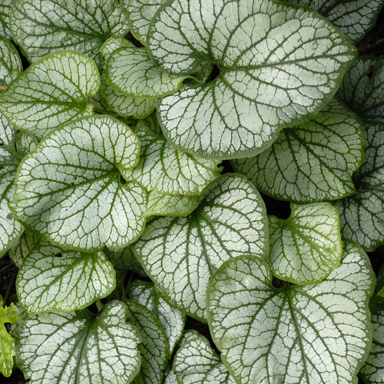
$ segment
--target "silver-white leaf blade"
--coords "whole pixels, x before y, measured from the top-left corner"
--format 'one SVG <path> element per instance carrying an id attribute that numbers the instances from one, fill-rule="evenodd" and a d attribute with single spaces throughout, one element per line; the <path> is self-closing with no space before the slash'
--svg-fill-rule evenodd
<path id="1" fill-rule="evenodd" d="M 4 38 L 0 37 L 0 86 L 6 86 L 10 84 L 23 70 L 22 63 L 19 55 L 16 49 L 13 44 Z"/>
<path id="2" fill-rule="evenodd" d="M 334 205 L 338 208 L 340 215 L 340 223 L 342 236 L 358 242 L 367 252 L 375 250 L 380 245 L 384 243 L 384 134 L 383 123 L 365 123 L 365 158 L 363 164 L 354 177 L 357 188 L 357 194 L 342 200 L 336 201 Z"/>
<path id="3" fill-rule="evenodd" d="M 256 186 L 262 192 L 277 199 L 300 203 L 309 203 L 319 201 L 340 199 L 356 193 L 351 174 L 356 171 L 363 161 L 364 139 L 364 132 L 360 117 L 351 111 L 337 99 L 333 99 L 315 118 L 307 123 L 291 128 L 284 129 L 272 146 L 257 156 L 244 159 L 232 160 L 231 163 L 235 171 L 246 175 Z"/>
<path id="4" fill-rule="evenodd" d="M 9 16 L 11 8 L 11 4 L 13 0 L 2 0 L 1 4 L 0 5 L 0 36 L 6 37 L 6 38 L 11 40 L 12 36 L 9 24 Z"/>
<path id="5" fill-rule="evenodd" d="M 130 286 L 128 291 L 130 298 L 145 306 L 158 317 L 165 331 L 168 340 L 169 348 L 169 356 L 170 358 L 175 347 L 182 335 L 186 319 L 185 315 L 177 309 L 168 304 L 156 291 L 153 283 L 135 280 Z"/>
<path id="6" fill-rule="evenodd" d="M 158 318 L 149 310 L 145 306 L 140 304 L 135 301 L 130 300 L 126 302 L 128 309 L 128 320 L 139 330 L 142 340 L 142 344 L 138 346 L 139 349 L 142 356 L 142 361 L 139 375 L 140 379 L 135 378 L 134 383 L 153 384 L 162 384 L 163 380 L 163 372 L 167 365 L 169 352 L 167 337 L 163 328 Z"/>
<path id="7" fill-rule="evenodd" d="M 10 249 L 8 253 L 10 258 L 17 268 L 20 268 L 24 259 L 31 250 L 40 237 L 31 233 L 24 231 L 23 233 Z"/>
<path id="8" fill-rule="evenodd" d="M 340 230 L 340 221 L 337 209 L 328 203 L 319 203 L 317 204 L 301 205 L 291 204 L 291 216 L 286 220 L 281 220 L 273 216 L 269 216 L 270 242 L 270 260 L 272 273 L 279 279 L 300 285 L 305 284 L 313 284 L 324 280 L 335 268 L 339 267 L 343 251 Z"/>
<path id="9" fill-rule="evenodd" d="M 185 87 L 176 94 L 162 98 L 158 106 L 158 114 L 165 136 L 176 147 L 204 157 L 224 159 L 257 155 L 276 139 L 281 128 L 305 122 L 330 101 L 340 84 L 342 77 L 356 56 L 356 52 L 346 37 L 337 29 L 315 12 L 300 7 L 268 0 L 264 1 L 252 0 L 245 2 L 216 0 L 208 4 L 200 0 L 176 0 L 163 5 L 152 20 L 148 34 L 148 49 L 152 59 L 166 71 L 179 75 L 192 73 L 200 63 L 207 60 L 217 64 L 222 74 L 207 85 Z"/>
<path id="10" fill-rule="evenodd" d="M 65 2 L 57 0 L 15 0 L 13 4 L 10 19 L 10 25 L 14 40 L 20 45 L 24 53 L 30 62 L 35 62 L 44 56 L 57 50 L 70 49 L 86 54 L 93 59 L 98 59 L 98 51 L 102 44 L 110 35 L 123 36 L 128 32 L 128 25 L 126 19 L 122 14 L 118 0 L 66 0 Z"/>
<path id="11" fill-rule="evenodd" d="M 4 116 L 0 113 L 0 143 L 3 148 L 9 151 L 9 150 L 14 151 L 15 149 L 15 143 L 17 131 L 14 129 Z"/>
<path id="12" fill-rule="evenodd" d="M 28 153 L 33 152 L 36 148 L 38 142 L 37 138 L 33 136 L 33 135 L 26 131 L 19 131 L 16 136 L 16 142 L 15 140 L 17 154 L 22 158 L 28 154 Z"/>
<path id="13" fill-rule="evenodd" d="M 96 65 L 89 57 L 73 51 L 60 51 L 46 56 L 39 61 L 33 64 L 16 79 L 0 96 L 0 110 L 11 124 L 17 129 L 26 130 L 40 138 L 59 126 L 73 119 L 86 115 L 92 114 L 92 107 L 86 103 L 88 96 L 96 94 L 100 86 L 100 78 Z"/>
<path id="14" fill-rule="evenodd" d="M 117 37 L 111 36 L 110 38 L 106 40 L 100 48 L 99 53 L 101 57 L 103 62 L 104 70 L 105 70 L 106 63 L 112 53 L 116 50 L 123 47 L 134 47 L 133 43 L 132 43 L 124 37 Z"/>
<path id="15" fill-rule="evenodd" d="M 207 302 L 208 306 L 210 330 L 215 343 L 222 352 L 221 357 L 238 384 L 269 383 L 272 376 L 275 383 L 294 384 L 322 384 L 337 383 L 344 384 L 357 383 L 357 374 L 367 356 L 371 341 L 370 315 L 368 303 L 374 287 L 375 279 L 368 257 L 356 243 L 346 241 L 342 265 L 333 271 L 329 277 L 320 283 L 308 286 L 287 286 L 279 290 L 272 285 L 272 275 L 267 264 L 258 258 L 240 257 L 229 260 L 213 277 L 209 285 Z"/>
<path id="16" fill-rule="evenodd" d="M 165 72 L 155 64 L 153 62 L 148 55 L 145 48 L 129 47 L 123 47 L 113 52 L 108 59 L 105 72 L 107 83 L 116 91 L 121 94 L 132 97 L 153 99 L 175 93 L 182 85 L 185 76 L 179 76 L 171 75 Z"/>
<path id="17" fill-rule="evenodd" d="M 364 37 L 364 36 L 375 24 L 378 15 L 384 3 L 382 0 L 327 0 L 287 0 L 291 3 L 293 3 L 307 6 L 317 11 L 329 20 L 341 30 L 355 44 Z"/>
<path id="18" fill-rule="evenodd" d="M 112 265 L 102 252 L 86 253 L 67 251 L 59 247 L 52 245 L 46 240 L 40 239 L 26 256 L 19 271 L 16 286 L 19 299 L 23 307 L 29 315 L 52 311 L 69 312 L 85 308 L 97 300 L 108 296 L 114 289 L 116 284 L 115 273 Z"/>
<path id="19" fill-rule="evenodd" d="M 244 178 L 233 174 L 227 174 L 212 183 L 210 191 L 198 208 L 189 216 L 185 218 L 159 217 L 149 222 L 139 242 L 134 244 L 133 249 L 147 273 L 154 283 L 158 292 L 162 296 L 171 304 L 185 313 L 201 321 L 206 322 L 206 291 L 210 277 L 221 265 L 225 261 L 233 257 L 246 254 L 262 258 L 266 256 L 268 245 L 268 227 L 264 203 L 254 186 Z"/>
<path id="20" fill-rule="evenodd" d="M 178 150 L 172 147 L 165 138 L 158 135 L 146 127 L 142 126 L 135 131 L 140 138 L 141 148 L 141 157 L 139 163 L 134 169 L 123 173 L 123 176 L 128 180 L 135 180 L 142 184 L 149 191 L 156 191 L 164 194 L 181 195 L 200 195 L 208 184 L 219 176 L 222 169 L 217 167 L 219 161 L 198 158 Z"/>
<path id="21" fill-rule="evenodd" d="M 179 384 L 211 384 L 215 383 L 226 384 L 235 384 L 235 381 L 232 377 L 223 363 L 211 347 L 207 339 L 203 336 L 199 335 L 193 339 L 188 341 L 182 345 L 175 356 L 173 367 Z"/>
<path id="22" fill-rule="evenodd" d="M 126 384 L 131 382 L 139 371 L 141 360 L 138 344 L 142 341 L 140 335 L 136 328 L 126 321 L 128 310 L 127 306 L 121 302 L 114 301 L 107 304 L 101 313 L 97 316 L 87 310 L 69 313 L 53 313 L 41 314 L 26 318 L 19 330 L 16 340 L 17 365 L 23 372 L 26 378 L 30 378 L 34 384 L 89 384 L 99 382 L 106 384 Z"/>
<path id="23" fill-rule="evenodd" d="M 13 211 L 18 218 L 27 228 L 42 235 L 56 244 L 81 251 L 89 251 L 102 249 L 106 246 L 111 249 L 123 248 L 138 238 L 145 226 L 145 221 L 140 219 L 146 208 L 146 191 L 134 181 L 121 183 L 120 172 L 135 166 L 138 160 L 139 150 L 139 139 L 125 124 L 109 116 L 94 116 L 76 120 L 65 125 L 42 140 L 34 152 L 23 159 L 15 182 L 16 188 L 12 206 Z"/>

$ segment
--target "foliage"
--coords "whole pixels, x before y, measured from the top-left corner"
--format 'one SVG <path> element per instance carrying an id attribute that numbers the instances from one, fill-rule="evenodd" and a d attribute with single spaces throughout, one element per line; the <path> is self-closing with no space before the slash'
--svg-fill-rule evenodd
<path id="1" fill-rule="evenodd" d="M 344 384 L 357 383 L 359 376 L 368 383 L 384 383 L 383 318 L 383 271 L 375 291 L 376 279 L 367 254 L 384 243 L 384 62 L 378 57 L 359 56 L 355 45 L 374 24 L 384 1 L 266 0 L 125 0 L 6 0 L 0 6 L 0 256 L 7 254 L 19 269 L 16 285 L 19 311 L 14 304 L 0 309 L 0 372 L 10 377 L 14 362 L 31 384 L 104 383 L 133 384 L 267 384 Z M 270 200 L 291 202 L 291 216 L 268 214 Z M 192 323 L 207 331 L 204 335 L 185 327 Z M 4 324 L 18 321 L 10 336 Z"/>

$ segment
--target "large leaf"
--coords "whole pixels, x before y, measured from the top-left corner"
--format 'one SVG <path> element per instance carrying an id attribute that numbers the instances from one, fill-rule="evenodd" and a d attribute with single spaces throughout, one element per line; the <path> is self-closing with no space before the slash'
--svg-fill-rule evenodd
<path id="1" fill-rule="evenodd" d="M 34 244 L 30 251 L 25 257 L 19 272 L 16 284 L 18 297 L 23 307 L 29 315 L 45 312 L 57 311 L 62 312 L 70 312 L 87 307 L 98 299 L 108 296 L 115 289 L 115 272 L 111 263 L 107 261 L 105 256 L 102 252 L 92 253 L 84 253 L 68 251 L 52 245 L 45 240 L 41 239 Z"/>
<path id="2" fill-rule="evenodd" d="M 130 383 L 139 371 L 141 360 L 138 344 L 142 341 L 139 333 L 134 326 L 125 322 L 128 315 L 128 307 L 122 302 L 113 301 L 106 305 L 100 315 L 96 315 L 85 309 L 76 313 L 52 313 L 42 314 L 26 318 L 19 330 L 16 340 L 16 347 L 17 365 L 23 371 L 26 378 L 30 378 L 34 384 L 89 384 L 93 383 L 114 384 L 125 384 Z"/>
<path id="3" fill-rule="evenodd" d="M 284 129 L 272 146 L 257 156 L 245 159 L 233 160 L 231 164 L 236 172 L 243 173 L 264 193 L 278 199 L 299 202 L 310 202 L 340 199 L 353 194 L 356 192 L 352 179 L 352 173 L 361 165 L 363 158 L 364 136 L 361 119 L 335 98 L 312 120 L 297 127 Z"/>
<path id="4" fill-rule="evenodd" d="M 293 3 L 307 6 L 317 11 L 329 20 L 348 36 L 351 41 L 356 44 L 375 24 L 379 12 L 383 4 L 383 0 L 299 0 L 286 0 Z"/>
<path id="5" fill-rule="evenodd" d="M 6 37 L 6 38 L 11 40 L 12 36 L 9 25 L 9 16 L 11 8 L 11 4 L 13 0 L 2 0 L 0 4 L 0 36 Z"/>
<path id="6" fill-rule="evenodd" d="M 358 191 L 356 195 L 336 202 L 335 205 L 338 209 L 340 214 L 340 223 L 342 235 L 357 242 L 367 251 L 374 251 L 379 245 L 384 244 L 384 123 L 365 123 L 366 133 L 365 160 L 363 164 L 355 176 L 355 182 Z"/>
<path id="7" fill-rule="evenodd" d="M 140 219 L 146 208 L 146 191 L 135 181 L 126 182 L 120 180 L 122 171 L 133 167 L 137 164 L 139 152 L 139 141 L 136 135 L 124 124 L 109 116 L 94 116 L 73 121 L 56 130 L 40 142 L 35 152 L 25 157 L 20 165 L 15 182 L 16 188 L 12 206 L 13 211 L 20 221 L 33 231 L 39 233 L 53 242 L 72 249 L 92 251 L 107 247 L 111 249 L 124 247 L 138 238 L 144 228 L 145 222 Z"/>
<path id="8" fill-rule="evenodd" d="M 182 335 L 184 328 L 186 316 L 177 309 L 169 305 L 156 291 L 153 283 L 136 280 L 130 286 L 128 291 L 130 298 L 137 301 L 141 304 L 144 305 L 158 317 L 166 333 L 169 345 L 169 356 L 170 358 L 176 345 Z"/>
<path id="9" fill-rule="evenodd" d="M 47 54 L 58 50 L 69 49 L 75 50 L 88 55 L 94 59 L 98 57 L 98 50 L 103 43 L 110 35 L 123 36 L 128 32 L 128 26 L 126 18 L 122 15 L 118 0 L 68 0 L 64 1 L 56 0 L 14 0 L 10 18 L 10 25 L 14 40 L 20 45 L 28 59 L 33 63 Z"/>
<path id="10" fill-rule="evenodd" d="M 217 167 L 218 161 L 198 158 L 173 148 L 166 139 L 156 134 L 146 127 L 141 126 L 136 132 L 140 139 L 141 147 L 141 156 L 140 161 L 136 168 L 123 173 L 123 176 L 127 179 L 137 180 L 149 191 L 155 191 L 166 194 L 197 195 L 201 194 L 205 187 L 212 181 L 220 175 L 222 169 Z"/>
<path id="11" fill-rule="evenodd" d="M 6 86 L 10 84 L 23 70 L 23 69 L 20 57 L 16 49 L 13 44 L 4 38 L 0 37 L 0 86 Z"/>
<path id="12" fill-rule="evenodd" d="M 177 380 L 179 384 L 210 384 L 214 383 L 227 384 L 235 384 L 235 381 L 210 345 L 207 339 L 203 336 L 200 335 L 189 340 L 182 345 L 176 354 L 173 365 Z"/>
<path id="13" fill-rule="evenodd" d="M 280 279 L 297 284 L 312 284 L 324 280 L 335 268 L 339 267 L 343 251 L 340 230 L 339 215 L 337 209 L 327 202 L 318 204 L 302 205 L 291 204 L 291 216 L 286 220 L 281 220 L 273 216 L 269 217 L 270 238 L 271 248 L 270 255 L 272 273 Z"/>
<path id="14" fill-rule="evenodd" d="M 92 107 L 86 103 L 88 96 L 96 94 L 100 85 L 100 79 L 96 65 L 90 58 L 77 52 L 69 51 L 61 51 L 46 56 L 32 65 L 17 78 L 0 96 L 0 111 L 15 128 L 26 130 L 40 138 L 47 134 L 53 129 L 75 118 L 92 113 Z"/>
<path id="15" fill-rule="evenodd" d="M 206 321 L 206 292 L 209 279 L 222 263 L 230 258 L 241 255 L 246 254 L 262 258 L 266 256 L 268 245 L 268 229 L 266 213 L 264 204 L 258 192 L 250 182 L 238 175 L 227 174 L 214 181 L 210 187 L 210 191 L 198 208 L 189 216 L 185 218 L 163 217 L 156 218 L 149 223 L 139 242 L 135 243 L 133 248 L 145 270 L 155 284 L 157 290 L 169 303 L 187 314 L 204 322 Z"/>
<path id="16" fill-rule="evenodd" d="M 134 379 L 134 384 L 162 384 L 163 378 L 163 372 L 167 364 L 169 351 L 167 338 L 164 330 L 158 318 L 149 310 L 144 306 L 134 301 L 127 301 L 126 303 L 128 307 L 128 320 L 139 330 L 142 340 L 142 344 L 138 346 L 140 352 L 142 356 L 142 361 L 139 375 Z"/>
<path id="17" fill-rule="evenodd" d="M 12 373 L 13 363 L 13 358 L 15 355 L 15 345 L 14 340 L 8 333 L 4 325 L 6 323 L 10 323 L 15 324 L 19 316 L 18 310 L 13 302 L 9 307 L 3 307 L 3 299 L 0 294 L 0 371 L 5 377 L 9 377 Z"/>
<path id="18" fill-rule="evenodd" d="M 201 0 L 174 0 L 163 5 L 152 20 L 148 33 L 148 48 L 152 59 L 166 71 L 177 75 L 190 74 L 204 61 L 216 63 L 221 72 L 219 77 L 209 84 L 187 86 L 176 94 L 162 98 L 158 106 L 158 114 L 165 136 L 177 147 L 202 156 L 224 159 L 256 155 L 270 145 L 276 139 L 281 128 L 307 121 L 329 102 L 339 86 L 341 79 L 356 55 L 356 51 L 345 36 L 336 28 L 313 11 L 289 4 L 284 4 L 270 0 L 249 0 L 245 2 L 217 0 L 207 3 Z"/>
<path id="19" fill-rule="evenodd" d="M 288 285 L 281 289 L 275 288 L 272 284 L 272 274 L 267 263 L 260 259 L 246 256 L 233 259 L 224 264 L 212 278 L 208 288 L 208 296 L 207 301 L 210 329 L 214 342 L 222 352 L 221 357 L 238 384 L 253 383 L 263 384 L 270 383 L 272 377 L 274 383 L 317 384 L 357 384 L 357 373 L 367 356 L 371 342 L 370 315 L 368 307 L 369 298 L 372 294 L 375 282 L 375 278 L 368 257 L 356 243 L 346 242 L 342 265 L 333 271 L 329 277 L 320 283 L 307 286 Z"/>

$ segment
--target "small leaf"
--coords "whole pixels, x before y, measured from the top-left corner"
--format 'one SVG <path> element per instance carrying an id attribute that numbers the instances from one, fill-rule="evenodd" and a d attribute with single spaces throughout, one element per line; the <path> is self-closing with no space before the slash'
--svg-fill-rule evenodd
<path id="1" fill-rule="evenodd" d="M 351 174 L 361 165 L 363 159 L 364 135 L 361 119 L 336 99 L 333 99 L 314 119 L 297 127 L 284 129 L 271 147 L 267 149 L 258 156 L 246 159 L 232 160 L 231 164 L 236 172 L 243 173 L 254 183 L 259 190 L 268 195 L 278 199 L 302 203 L 340 199 L 356 193 Z"/>
<path id="2" fill-rule="evenodd" d="M 105 249 L 104 251 L 113 265 L 116 270 L 128 270 L 132 271 L 139 276 L 143 277 L 147 277 L 146 273 L 132 251 L 130 246 L 121 249 L 111 250 Z"/>
<path id="3" fill-rule="evenodd" d="M 175 147 L 205 158 L 229 159 L 256 155 L 264 150 L 276 140 L 280 130 L 285 127 L 306 122 L 331 100 L 339 85 L 343 76 L 356 56 L 356 50 L 340 31 L 316 13 L 305 8 L 269 0 L 249 2 L 249 6 L 236 0 L 228 1 L 217 0 L 212 5 L 200 0 L 175 0 L 162 5 L 151 22 L 148 34 L 148 50 L 152 60 L 165 71 L 179 76 L 193 73 L 200 64 L 207 61 L 216 64 L 220 70 L 220 75 L 208 84 L 186 86 L 176 94 L 165 97 L 159 101 L 157 112 L 165 136 Z"/>
<path id="4" fill-rule="evenodd" d="M 287 0 L 291 3 L 293 3 L 307 6 L 317 11 L 338 27 L 355 44 L 364 37 L 365 34 L 375 25 L 377 17 L 383 5 L 383 0 L 341 0 Z"/>
<path id="5" fill-rule="evenodd" d="M 11 9 L 11 4 L 13 0 L 2 0 L 0 4 L 0 36 L 6 37 L 8 39 L 12 39 L 12 36 L 9 25 L 9 16 Z"/>
<path id="6" fill-rule="evenodd" d="M 16 49 L 13 44 L 4 38 L 0 36 L 0 86 L 6 86 L 10 84 L 23 70 L 22 63 L 19 55 Z M 1 6 L 0 4 L 0 18 L 1 16 Z M 2 92 L 0 89 L 0 94 Z M 1 27 L 1 21 L 0 24 Z"/>
<path id="7" fill-rule="evenodd" d="M 192 213 L 198 206 L 201 202 L 205 196 L 203 195 L 196 196 L 174 195 L 168 195 L 153 191 L 149 194 L 147 208 L 143 216 L 145 218 L 152 216 L 166 216 L 181 217 L 186 216 Z"/>
<path id="8" fill-rule="evenodd" d="M 260 259 L 244 256 L 228 260 L 213 276 L 208 287 L 207 302 L 210 329 L 214 342 L 222 352 L 221 357 L 238 384 L 248 384 L 253 383 L 264 384 L 271 383 L 271 376 L 276 383 L 315 384 L 337 383 L 342 384 L 357 383 L 357 373 L 364 362 L 371 344 L 370 315 L 368 303 L 374 289 L 375 277 L 368 257 L 356 243 L 346 242 L 344 246 L 344 254 L 342 265 L 333 271 L 328 278 L 318 284 L 305 286 L 287 286 L 281 289 L 275 288 L 272 284 L 272 275 L 267 263 Z"/>
<path id="9" fill-rule="evenodd" d="M 164 330 L 161 324 L 155 315 L 144 306 L 134 301 L 127 301 L 126 303 L 128 307 L 128 319 L 138 330 L 142 338 L 142 344 L 137 347 L 139 349 L 142 356 L 142 362 L 140 372 L 139 374 L 140 378 L 136 377 L 133 383 L 154 384 L 161 384 L 163 380 L 163 372 L 168 362 L 168 357 L 169 351 L 167 338 Z"/>
<path id="10" fill-rule="evenodd" d="M 19 168 L 15 182 L 16 188 L 12 206 L 13 211 L 20 221 L 33 232 L 37 232 L 56 244 L 73 249 L 89 251 L 101 250 L 106 246 L 111 249 L 123 248 L 138 238 L 145 226 L 145 221 L 140 219 L 146 208 L 146 192 L 139 184 L 133 181 L 121 183 L 121 172 L 137 165 L 139 150 L 139 141 L 136 135 L 124 124 L 108 116 L 93 116 L 71 122 L 58 129 L 41 141 L 34 152 L 24 158 Z"/>
<path id="11" fill-rule="evenodd" d="M 155 284 L 158 293 L 174 306 L 183 312 L 201 321 L 206 323 L 206 291 L 209 279 L 224 261 L 236 256 L 247 254 L 257 257 L 265 258 L 268 246 L 268 227 L 264 204 L 259 194 L 252 184 L 240 175 L 226 174 L 210 184 L 209 192 L 198 208 L 187 218 L 159 217 L 149 222 L 140 240 L 133 245 L 133 249 L 148 275 Z"/>
<path id="12" fill-rule="evenodd" d="M 116 284 L 115 277 L 115 272 L 111 263 L 107 261 L 105 256 L 102 252 L 92 253 L 84 253 L 69 251 L 50 244 L 45 240 L 41 239 L 34 244 L 30 251 L 25 257 L 19 272 L 16 284 L 18 297 L 22 305 L 29 315 L 45 312 L 57 311 L 62 312 L 70 312 L 87 307 L 97 300 L 108 296 L 114 289 Z"/>
<path id="13" fill-rule="evenodd" d="M 327 202 L 318 204 L 302 205 L 291 204 L 291 216 L 286 220 L 281 220 L 273 216 L 269 216 L 270 239 L 271 249 L 270 256 L 272 273 L 280 279 L 297 284 L 312 284 L 324 280 L 335 268 L 339 267 L 343 251 L 340 233 L 339 215 L 336 208 Z"/>
<path id="14" fill-rule="evenodd" d="M 70 120 L 86 115 L 92 114 L 92 107 L 86 103 L 88 96 L 96 94 L 100 85 L 100 79 L 97 68 L 94 62 L 86 56 L 72 51 L 62 51 L 48 55 L 32 65 L 17 78 L 0 96 L 0 110 L 13 126 L 17 129 L 27 130 L 39 139 L 54 129 Z"/>
<path id="15" fill-rule="evenodd" d="M 173 351 L 183 332 L 186 319 L 185 315 L 175 308 L 169 305 L 162 297 L 157 294 L 153 283 L 136 280 L 129 287 L 129 291 L 128 291 L 130 298 L 145 306 L 158 317 L 165 331 L 169 345 L 169 357 L 171 357 Z"/>
<path id="16" fill-rule="evenodd" d="M 130 383 L 140 370 L 141 357 L 138 348 L 141 338 L 136 328 L 126 321 L 128 314 L 128 308 L 123 302 L 111 301 L 104 307 L 102 313 L 97 316 L 86 309 L 75 313 L 46 313 L 26 318 L 19 330 L 16 340 L 16 348 L 17 364 L 27 379 L 36 384 L 63 384 L 72 381 L 76 383 L 87 384 L 99 382 L 106 384 L 123 384 Z M 46 364 L 54 360 L 54 364 Z"/>
<path id="17" fill-rule="evenodd" d="M 210 384 L 214 383 L 227 384 L 235 384 L 234 380 L 220 359 L 211 347 L 207 339 L 203 336 L 199 335 L 183 344 L 178 351 L 174 360 L 173 367 L 179 384 Z"/>
<path id="18" fill-rule="evenodd" d="M 22 48 L 26 56 L 30 62 L 35 62 L 47 54 L 61 49 L 70 49 L 86 54 L 93 59 L 97 59 L 99 48 L 110 35 L 123 37 L 128 31 L 127 19 L 122 15 L 118 0 L 68 0 L 64 2 L 59 0 L 14 0 L 10 20 L 10 25 L 14 39 Z"/>
<path id="19" fill-rule="evenodd" d="M 22 235 L 18 239 L 10 249 L 8 253 L 10 258 L 17 268 L 20 268 L 24 259 L 31 250 L 40 237 L 31 233 L 24 231 Z"/>
<path id="20" fill-rule="evenodd" d="M 142 126 L 135 132 L 140 137 L 141 149 L 141 156 L 140 161 L 136 168 L 123 173 L 123 176 L 128 180 L 135 180 L 142 184 L 149 191 L 155 191 L 166 194 L 199 195 L 209 183 L 219 176 L 222 169 L 217 167 L 218 163 L 217 161 L 196 158 L 189 154 L 176 150 L 168 143 L 166 139 L 156 134 L 146 127 Z"/>
<path id="21" fill-rule="evenodd" d="M 19 316 L 19 312 L 14 303 L 7 307 L 3 308 L 3 299 L 0 294 L 0 372 L 6 377 L 10 377 L 12 373 L 13 363 L 13 356 L 15 356 L 15 345 L 14 340 L 8 333 L 4 325 L 6 323 L 15 324 Z"/>

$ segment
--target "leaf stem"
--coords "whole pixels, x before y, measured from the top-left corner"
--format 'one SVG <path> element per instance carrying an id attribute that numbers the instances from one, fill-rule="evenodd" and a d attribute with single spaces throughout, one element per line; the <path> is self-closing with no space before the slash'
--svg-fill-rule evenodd
<path id="1" fill-rule="evenodd" d="M 95 302 L 98 312 L 101 312 L 102 308 L 103 310 L 104 304 L 100 301 L 102 300 L 97 300 L 96 303 Z"/>

